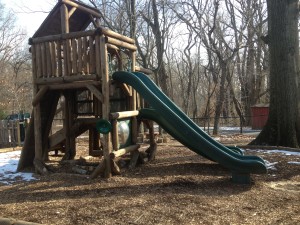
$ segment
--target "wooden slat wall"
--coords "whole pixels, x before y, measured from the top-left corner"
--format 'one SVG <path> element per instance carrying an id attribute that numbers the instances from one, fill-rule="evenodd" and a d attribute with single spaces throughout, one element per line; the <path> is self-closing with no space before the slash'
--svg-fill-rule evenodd
<path id="1" fill-rule="evenodd" d="M 86 36 L 84 37 L 74 38 L 61 41 L 52 41 L 41 43 L 34 44 L 31 48 L 35 50 L 32 53 L 36 59 L 33 63 L 36 71 L 35 78 L 41 78 L 45 79 L 49 78 L 66 76 L 96 74 L 96 67 L 99 63 L 99 57 L 96 57 L 96 42 L 94 36 Z"/>

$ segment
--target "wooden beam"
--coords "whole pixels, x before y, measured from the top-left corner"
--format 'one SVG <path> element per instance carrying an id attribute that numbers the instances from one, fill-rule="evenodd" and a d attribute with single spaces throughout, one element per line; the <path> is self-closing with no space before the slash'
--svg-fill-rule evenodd
<path id="1" fill-rule="evenodd" d="M 134 150 L 136 151 L 133 151 L 131 155 L 131 159 L 129 165 L 129 169 L 132 169 L 136 167 L 138 160 L 138 159 L 140 155 L 139 151 L 138 150 Z"/>
<path id="2" fill-rule="evenodd" d="M 71 17 L 76 10 L 77 8 L 76 7 L 72 7 L 70 11 L 68 13 L 69 19 Z"/>
<path id="3" fill-rule="evenodd" d="M 112 131 L 113 129 L 112 136 L 112 140 L 113 150 L 117 151 L 119 147 L 119 141 L 118 128 L 118 124 L 117 120 L 113 120 L 112 125 Z"/>
<path id="4" fill-rule="evenodd" d="M 117 50 L 115 51 L 121 50 L 115 45 L 114 45 L 107 43 L 107 47 L 110 49 Z"/>
<path id="5" fill-rule="evenodd" d="M 61 15 L 61 29 L 62 33 L 69 33 L 69 22 L 68 9 L 66 5 L 64 4 L 62 4 L 60 9 Z"/>
<path id="6" fill-rule="evenodd" d="M 139 115 L 139 111 L 135 111 L 137 110 L 133 111 L 126 111 L 120 112 L 110 113 L 110 119 L 119 119 L 133 117 Z"/>
<path id="7" fill-rule="evenodd" d="M 128 43 L 124 41 L 120 40 L 110 37 L 106 37 L 106 42 L 110 44 L 111 44 L 125 48 L 130 49 L 128 50 L 136 51 L 137 49 L 137 47 L 133 44 Z"/>
<path id="8" fill-rule="evenodd" d="M 72 82 L 74 83 L 60 84 L 52 84 L 47 86 L 49 86 L 49 90 L 60 90 L 77 89 L 85 89 L 87 84 L 87 82 Z M 94 81 L 89 81 L 88 84 L 93 85 L 100 85 L 100 82 Z"/>
<path id="9" fill-rule="evenodd" d="M 102 82 L 102 92 L 104 96 L 103 100 L 102 109 L 102 118 L 107 120 L 109 119 L 110 107 L 110 100 L 109 95 L 110 81 L 108 67 L 108 58 L 106 42 L 104 34 L 100 36 L 96 36 L 96 38 L 100 38 L 100 48 L 101 50 L 100 55 L 100 59 L 101 67 L 99 67 L 100 71 L 97 71 L 97 75 L 98 74 L 102 76 L 101 84 Z M 103 154 L 105 161 L 105 171 L 104 176 L 107 178 L 112 177 L 111 168 L 110 154 L 112 150 L 111 143 L 111 138 L 110 134 L 105 134 L 107 135 L 103 135 Z"/>
<path id="10" fill-rule="evenodd" d="M 29 40 L 29 44 L 31 44 L 31 45 L 45 42 L 58 41 L 62 41 L 62 40 L 78 38 L 82 37 L 93 36 L 95 35 L 96 30 L 89 30 L 87 31 L 80 31 L 76 32 L 59 34 L 55 35 L 46 36 L 42 37 L 30 38 Z"/>
<path id="11" fill-rule="evenodd" d="M 99 34 L 104 34 L 106 36 L 117 39 L 124 42 L 134 45 L 135 44 L 135 40 L 133 39 L 118 33 L 111 30 L 107 29 L 103 27 L 99 27 L 98 30 L 101 33 Z"/>
<path id="12" fill-rule="evenodd" d="M 43 158 L 43 152 L 42 133 L 41 114 L 40 103 L 38 103 L 34 108 L 34 128 L 35 148 L 35 155 L 33 163 L 34 164 L 36 173 L 43 175 L 49 174 L 48 173 L 48 171 L 44 165 Z"/>
<path id="13" fill-rule="evenodd" d="M 136 90 L 132 88 L 131 104 L 131 110 L 136 110 L 137 108 L 137 92 Z M 131 51 L 130 53 L 131 63 L 131 71 L 135 71 L 136 60 L 136 56 L 135 51 Z"/>
<path id="14" fill-rule="evenodd" d="M 78 4 L 74 2 L 67 0 L 62 0 L 62 2 L 69 5 L 77 8 L 90 14 L 96 17 L 101 18 L 101 14 L 95 11 L 84 6 Z"/>
<path id="15" fill-rule="evenodd" d="M 120 86 L 124 93 L 128 96 L 132 96 L 132 94 L 131 90 L 127 84 L 121 83 Z"/>
<path id="16" fill-rule="evenodd" d="M 34 97 L 33 102 L 32 100 L 32 105 L 35 107 L 40 101 L 48 90 L 49 90 L 49 86 L 43 86 Z"/>
<path id="17" fill-rule="evenodd" d="M 94 85 L 88 84 L 85 86 L 90 90 L 93 95 L 95 95 L 96 98 L 103 103 L 104 102 L 104 98 L 102 94 Z"/>
<path id="18" fill-rule="evenodd" d="M 111 153 L 110 152 L 110 157 L 113 159 L 117 158 L 128 153 L 135 151 L 141 146 L 137 144 L 136 145 L 132 145 L 118 150 Z"/>
<path id="19" fill-rule="evenodd" d="M 96 74 L 91 74 L 89 75 L 76 75 L 68 76 L 58 77 L 42 78 L 38 78 L 33 82 L 38 85 L 47 85 L 57 83 L 69 83 L 77 81 L 95 81 L 97 77 Z"/>

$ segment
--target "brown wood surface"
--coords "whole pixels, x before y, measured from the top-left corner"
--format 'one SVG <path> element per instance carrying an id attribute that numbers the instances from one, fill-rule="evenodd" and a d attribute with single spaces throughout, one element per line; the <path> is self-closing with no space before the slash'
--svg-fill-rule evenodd
<path id="1" fill-rule="evenodd" d="M 137 144 L 133 145 L 132 145 L 118 150 L 111 153 L 110 152 L 110 157 L 113 159 L 117 158 L 126 154 L 132 152 L 136 150 L 141 146 Z"/>

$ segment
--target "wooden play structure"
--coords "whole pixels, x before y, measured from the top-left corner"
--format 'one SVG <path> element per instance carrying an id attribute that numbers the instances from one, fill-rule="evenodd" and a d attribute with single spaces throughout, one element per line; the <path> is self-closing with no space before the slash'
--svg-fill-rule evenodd
<path id="1" fill-rule="evenodd" d="M 51 149 L 64 148 L 64 160 L 74 159 L 76 152 L 76 138 L 85 131 L 89 131 L 89 154 L 95 156 L 101 156 L 101 161 L 97 169 L 97 174 L 103 173 L 105 177 L 110 177 L 114 173 L 118 173 L 118 168 L 114 160 L 123 155 L 129 153 L 135 158 L 139 157 L 139 147 L 137 143 L 138 125 L 137 114 L 143 103 L 139 96 L 133 88 L 126 84 L 114 82 L 111 78 L 112 72 L 118 70 L 152 72 L 136 66 L 136 47 L 133 39 L 100 26 L 100 14 L 98 10 L 80 2 L 68 0 L 59 0 L 40 27 L 29 41 L 32 58 L 33 89 L 34 93 L 32 118 L 28 129 L 19 163 L 18 170 L 34 165 L 37 173 L 48 174 L 47 168 L 44 162 L 48 159 L 48 153 Z M 125 144 L 120 142 L 120 135 L 118 123 L 126 120 L 130 122 L 130 140 Z M 63 115 L 63 128 L 50 136 L 50 132 L 54 117 L 60 109 Z M 146 120 L 145 124 L 150 128 L 150 137 L 151 147 L 155 145 L 152 122 Z M 110 132 L 98 133 L 97 126 L 109 126 L 113 127 Z"/>

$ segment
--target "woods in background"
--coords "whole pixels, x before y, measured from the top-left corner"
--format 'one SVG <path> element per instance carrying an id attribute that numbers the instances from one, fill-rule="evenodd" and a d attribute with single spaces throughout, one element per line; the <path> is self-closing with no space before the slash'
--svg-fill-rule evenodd
<path id="1" fill-rule="evenodd" d="M 213 133 L 217 135 L 221 119 L 224 123 L 225 118 L 237 118 L 233 123 L 245 126 L 251 125 L 251 106 L 260 103 L 270 103 L 270 78 L 274 72 L 270 73 L 269 41 L 268 28 L 268 13 L 270 14 L 271 0 L 267 12 L 267 0 L 193 0 L 189 1 L 181 0 L 150 0 L 146 1 L 126 0 L 85 0 L 84 2 L 98 8 L 102 16 L 101 24 L 119 33 L 135 38 L 138 49 L 138 62 L 142 67 L 152 69 L 154 73 L 153 78 L 166 94 L 192 118 L 206 118 L 201 125 L 214 127 Z M 14 15 L 5 11 L 1 4 L 0 30 L 1 34 L 0 43 L 1 97 L 0 111 L 6 112 L 30 109 L 30 69 L 28 63 L 27 49 L 22 50 L 22 44 L 26 35 L 22 31 L 15 28 Z M 295 8 L 294 18 L 298 22 L 298 14 L 299 0 L 295 0 L 281 3 L 286 7 Z M 279 3 L 273 7 L 278 9 L 276 16 L 284 12 Z M 276 110 L 271 108 L 271 113 Z M 279 117 L 284 112 L 279 112 Z M 294 114 L 288 118 L 294 118 Z M 300 117 L 296 112 L 296 117 Z"/>
<path id="2" fill-rule="evenodd" d="M 136 40 L 139 56 L 139 62 L 143 67 L 152 69 L 155 73 L 153 78 L 160 86 L 164 92 L 168 95 L 192 118 L 204 117 L 208 118 L 212 117 L 214 131 L 217 135 L 221 117 L 239 117 L 238 121 L 242 121 L 244 125 L 250 125 L 251 106 L 258 103 L 268 103 L 269 99 L 268 77 L 269 65 L 267 45 L 263 42 L 263 37 L 267 35 L 267 13 L 266 2 L 262 0 L 216 0 L 212 1 L 202 0 L 185 1 L 181 0 L 153 0 L 149 1 L 121 0 L 106 1 L 90 0 L 93 5 L 98 7 L 103 15 L 103 24 L 125 35 L 130 35 L 132 29 L 136 30 Z M 135 4 L 135 10 L 130 7 Z"/>
<path id="3" fill-rule="evenodd" d="M 16 26 L 16 15 L 6 9 L 0 0 L 0 119 L 4 119 L 8 114 L 17 113 L 21 111 L 26 111 L 31 110 L 32 91 L 31 76 L 30 55 L 28 51 L 28 47 L 25 42 L 26 38 L 26 34 L 23 29 Z"/>

